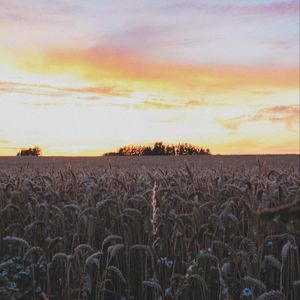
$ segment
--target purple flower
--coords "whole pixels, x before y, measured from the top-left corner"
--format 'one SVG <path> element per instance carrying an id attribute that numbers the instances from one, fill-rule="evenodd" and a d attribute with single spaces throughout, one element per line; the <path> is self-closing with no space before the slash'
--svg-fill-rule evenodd
<path id="1" fill-rule="evenodd" d="M 226 298 L 228 296 L 229 292 L 229 288 L 227 287 L 223 289 L 222 293 Z"/>

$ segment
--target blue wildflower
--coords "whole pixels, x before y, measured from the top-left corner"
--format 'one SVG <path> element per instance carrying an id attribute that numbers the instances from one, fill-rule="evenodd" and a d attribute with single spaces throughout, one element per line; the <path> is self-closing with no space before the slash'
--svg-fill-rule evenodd
<path id="1" fill-rule="evenodd" d="M 165 294 L 171 294 L 172 290 L 171 287 L 169 287 L 165 289 Z"/>
<path id="2" fill-rule="evenodd" d="M 164 264 L 168 267 L 166 268 L 171 268 L 173 265 L 173 261 L 172 260 L 168 260 L 164 262 L 166 263 Z"/>
<path id="3" fill-rule="evenodd" d="M 267 240 L 266 244 L 268 245 L 266 246 L 272 246 L 273 242 L 272 240 Z"/>
<path id="4" fill-rule="evenodd" d="M 39 286 L 37 286 L 36 291 L 36 293 L 41 293 L 42 292 L 42 288 Z"/>
<path id="5" fill-rule="evenodd" d="M 31 268 L 27 268 L 25 272 L 27 275 L 31 275 L 32 271 Z"/>
<path id="6" fill-rule="evenodd" d="M 14 274 L 13 278 L 14 280 L 18 280 L 20 278 L 20 274 L 18 273 L 16 274 Z"/>
<path id="7" fill-rule="evenodd" d="M 249 288 L 244 288 L 242 292 L 242 296 L 247 297 L 251 297 L 253 294 L 252 290 Z"/>
<path id="8" fill-rule="evenodd" d="M 41 272 L 46 272 L 46 265 L 43 263 L 41 263 L 37 265 L 38 270 Z"/>
<path id="9" fill-rule="evenodd" d="M 13 260 L 11 261 L 16 262 L 21 260 L 21 257 L 20 256 L 16 256 L 11 259 Z"/>
<path id="10" fill-rule="evenodd" d="M 212 251 L 211 247 L 209 247 L 208 250 L 209 253 L 213 252 Z"/>
<path id="11" fill-rule="evenodd" d="M 7 270 L 3 270 L 1 273 L 1 274 L 3 277 L 7 277 L 8 275 L 8 271 Z"/>
<path id="12" fill-rule="evenodd" d="M 158 264 L 163 263 L 166 261 L 167 261 L 167 257 L 159 257 L 157 262 Z"/>
<path id="13" fill-rule="evenodd" d="M 16 282 L 13 282 L 12 285 L 13 288 L 17 288 L 17 286 Z"/>

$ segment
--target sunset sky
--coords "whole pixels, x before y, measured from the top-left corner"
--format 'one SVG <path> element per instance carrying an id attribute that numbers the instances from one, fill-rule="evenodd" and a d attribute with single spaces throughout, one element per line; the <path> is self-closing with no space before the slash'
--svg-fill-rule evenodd
<path id="1" fill-rule="evenodd" d="M 38 145 L 43 149 L 44 155 L 98 155 L 128 144 L 146 144 L 161 140 L 167 143 L 188 142 L 210 148 L 213 154 L 280 153 L 299 153 L 299 1 L 244 0 L 197 0 L 184 1 L 170 0 L 149 1 L 143 0 L 50 0 L 0 0 L 0 155 L 15 155 L 20 148 Z"/>

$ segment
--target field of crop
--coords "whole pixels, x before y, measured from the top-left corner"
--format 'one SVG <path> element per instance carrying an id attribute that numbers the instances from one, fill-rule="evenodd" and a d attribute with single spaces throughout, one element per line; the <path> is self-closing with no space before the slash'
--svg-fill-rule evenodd
<path id="1" fill-rule="evenodd" d="M 76 158 L 28 158 L 24 157 L 0 158 L 0 299 L 51 299 L 150 300 L 228 300 L 247 299 L 270 300 L 300 300 L 300 271 L 299 258 L 300 232 L 300 188 L 299 155 L 283 156 L 130 157 Z"/>

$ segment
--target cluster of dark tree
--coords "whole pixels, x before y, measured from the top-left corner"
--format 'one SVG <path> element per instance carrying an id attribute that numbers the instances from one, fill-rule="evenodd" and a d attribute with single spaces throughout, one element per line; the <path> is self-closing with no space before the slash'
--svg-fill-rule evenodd
<path id="1" fill-rule="evenodd" d="M 166 145 L 162 142 L 156 142 L 153 147 L 147 146 L 133 145 L 127 146 L 120 148 L 117 152 L 113 152 L 105 153 L 104 156 L 135 156 L 158 155 L 172 155 L 176 156 L 181 155 L 211 155 L 209 148 L 205 149 L 199 146 L 195 146 L 187 143 L 181 143 L 173 145 Z"/>
<path id="2" fill-rule="evenodd" d="M 40 156 L 42 153 L 42 151 L 40 147 L 36 146 L 36 147 L 25 149 L 20 150 L 17 154 L 17 156 Z"/>

